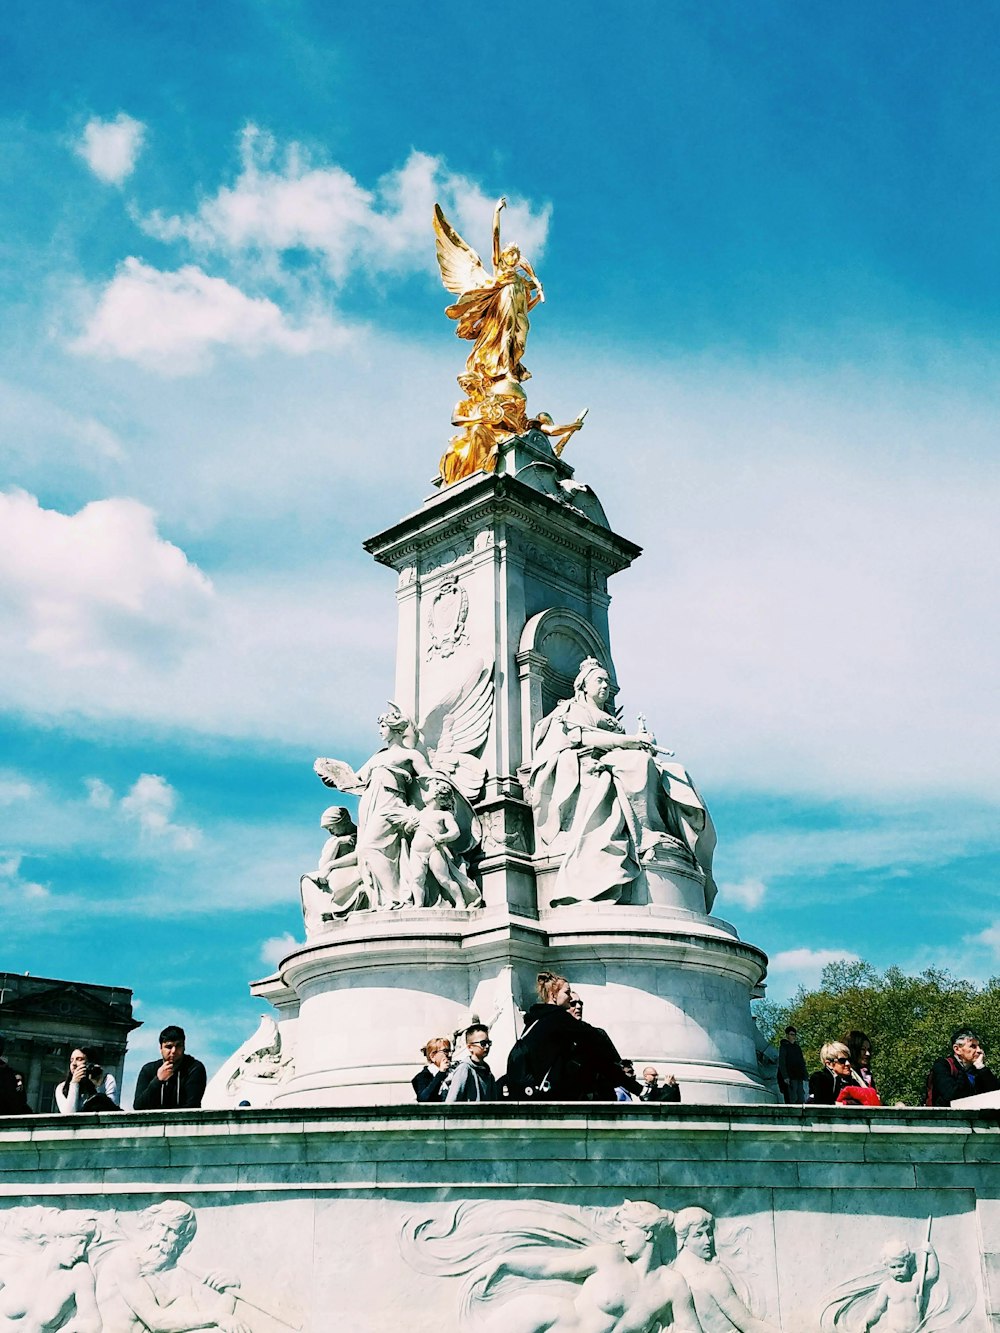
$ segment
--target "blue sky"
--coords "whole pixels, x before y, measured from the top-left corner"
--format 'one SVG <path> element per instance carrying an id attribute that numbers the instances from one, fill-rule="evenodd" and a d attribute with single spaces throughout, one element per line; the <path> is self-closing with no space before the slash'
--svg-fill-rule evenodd
<path id="1" fill-rule="evenodd" d="M 6 6 L 0 20 L 0 285 L 0 968 L 132 986 L 142 1019 L 137 1058 L 167 1020 L 186 1024 L 190 1048 L 216 1064 L 253 1029 L 260 1007 L 246 992 L 300 928 L 296 880 L 316 859 L 324 797 L 310 769 L 318 752 L 364 759 L 393 676 L 393 576 L 369 562 L 359 543 L 421 502 L 444 444 L 464 352 L 443 315 L 428 216 L 438 198 L 475 246 L 486 248 L 491 200 L 509 195 L 509 224 L 546 283 L 529 350 L 531 404 L 562 420 L 591 405 L 571 460 L 644 557 L 612 586 L 613 648 L 626 711 L 641 711 L 693 771 L 720 828 L 718 911 L 772 956 L 771 994 L 782 997 L 834 955 L 919 968 L 934 963 L 982 979 L 1000 970 L 996 579 L 998 546 L 1000 105 L 993 66 L 1000 20 L 993 9 L 668 3 L 509 5 L 496 14 L 388 4 L 373 10 L 271 0 L 145 6 L 84 2 Z"/>

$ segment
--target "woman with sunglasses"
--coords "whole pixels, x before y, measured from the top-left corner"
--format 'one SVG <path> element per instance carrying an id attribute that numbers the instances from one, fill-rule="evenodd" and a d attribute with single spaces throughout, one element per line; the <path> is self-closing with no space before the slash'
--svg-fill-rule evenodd
<path id="1" fill-rule="evenodd" d="M 821 1048 L 820 1055 L 823 1068 L 811 1075 L 809 1081 L 810 1094 L 809 1103 L 831 1105 L 836 1104 L 841 1093 L 845 1088 L 860 1087 L 864 1086 L 861 1080 L 853 1071 L 848 1047 L 842 1042 L 828 1042 Z"/>
<path id="2" fill-rule="evenodd" d="M 426 1062 L 425 1066 L 417 1073 L 411 1081 L 418 1102 L 431 1102 L 440 1100 L 442 1085 L 453 1067 L 452 1058 L 452 1040 L 447 1037 L 431 1037 L 420 1051 Z"/>

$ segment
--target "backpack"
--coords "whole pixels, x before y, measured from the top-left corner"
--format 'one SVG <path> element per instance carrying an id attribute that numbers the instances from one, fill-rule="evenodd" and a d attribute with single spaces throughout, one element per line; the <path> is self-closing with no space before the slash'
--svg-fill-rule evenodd
<path id="1" fill-rule="evenodd" d="M 83 1103 L 80 1107 L 80 1112 L 122 1111 L 122 1108 L 103 1092 L 97 1092 Z"/>
<path id="2" fill-rule="evenodd" d="M 933 1098 L 933 1068 L 927 1078 L 924 1106 L 932 1108 L 935 1104 Z M 953 1076 L 957 1078 L 961 1072 L 957 1062 L 951 1055 L 946 1058 L 949 1069 Z"/>
<path id="3" fill-rule="evenodd" d="M 550 1069 L 540 1079 L 533 1069 L 528 1049 L 525 1043 L 528 1035 L 537 1023 L 532 1023 L 515 1042 L 508 1059 L 506 1076 L 504 1080 L 504 1093 L 509 1099 L 518 1100 L 547 1096 L 551 1092 Z"/>

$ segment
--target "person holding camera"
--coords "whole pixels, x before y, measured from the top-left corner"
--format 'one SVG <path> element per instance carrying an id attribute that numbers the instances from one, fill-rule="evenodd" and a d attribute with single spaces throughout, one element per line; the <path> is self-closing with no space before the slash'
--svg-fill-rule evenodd
<path id="1" fill-rule="evenodd" d="M 68 1076 L 65 1081 L 55 1086 L 55 1099 L 59 1113 L 66 1114 L 115 1109 L 120 1109 L 116 1102 L 117 1086 L 113 1075 L 105 1073 L 91 1047 L 73 1048 L 70 1056 Z"/>
<path id="2" fill-rule="evenodd" d="M 452 1059 L 452 1043 L 449 1037 L 432 1037 L 420 1051 L 427 1063 L 414 1077 L 411 1081 L 418 1102 L 423 1103 L 441 1100 L 443 1083 L 453 1068 Z"/>

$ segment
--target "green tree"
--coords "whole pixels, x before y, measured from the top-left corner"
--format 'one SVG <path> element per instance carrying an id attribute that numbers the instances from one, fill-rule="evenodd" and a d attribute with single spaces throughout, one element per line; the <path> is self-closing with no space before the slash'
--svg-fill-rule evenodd
<path id="1" fill-rule="evenodd" d="M 881 973 L 867 962 L 835 962 L 824 968 L 819 988 L 811 992 L 802 986 L 789 1004 L 781 1005 L 765 1000 L 758 1003 L 756 1015 L 761 1031 L 777 1046 L 787 1024 L 796 1026 L 810 1071 L 820 1068 L 819 1049 L 826 1041 L 843 1040 L 852 1028 L 867 1032 L 873 1047 L 873 1074 L 883 1104 L 922 1105 L 925 1099 L 927 1075 L 935 1059 L 949 1052 L 949 1037 L 955 1028 L 968 1025 L 980 1034 L 989 1062 L 995 1054 L 1000 1069 L 1000 978 L 993 978 L 983 986 L 953 977 L 945 970 L 930 969 L 914 977 L 893 966 Z"/>

